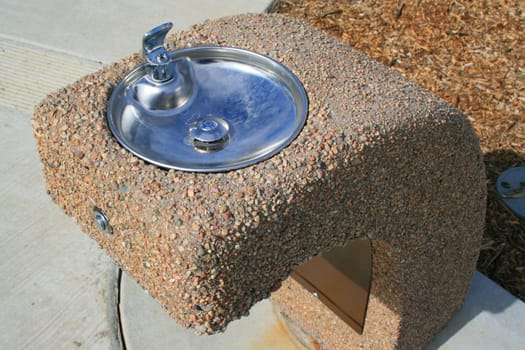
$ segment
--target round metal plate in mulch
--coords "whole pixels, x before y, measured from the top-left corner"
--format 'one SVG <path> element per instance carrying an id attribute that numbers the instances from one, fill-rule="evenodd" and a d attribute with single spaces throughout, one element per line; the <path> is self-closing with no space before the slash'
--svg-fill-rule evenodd
<path id="1" fill-rule="evenodd" d="M 511 211 L 513 213 L 521 219 L 525 221 L 525 167 L 515 167 L 505 170 L 498 178 L 496 184 L 496 188 L 503 202 Z"/>

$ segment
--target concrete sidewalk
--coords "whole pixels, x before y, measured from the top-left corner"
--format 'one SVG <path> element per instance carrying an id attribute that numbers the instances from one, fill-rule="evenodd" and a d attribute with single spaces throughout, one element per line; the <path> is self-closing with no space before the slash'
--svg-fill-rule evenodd
<path id="1" fill-rule="evenodd" d="M 278 322 L 268 301 L 257 304 L 249 316 L 233 323 L 224 334 L 201 337 L 179 327 L 165 315 L 157 303 L 124 274 L 121 279 L 117 268 L 104 252 L 55 206 L 47 195 L 31 127 L 32 107 L 48 94 L 111 62 L 141 49 L 141 39 L 144 32 L 163 22 L 172 21 L 178 30 L 210 18 L 249 12 L 263 12 L 271 0 L 241 1 L 188 0 L 143 2 L 135 0 L 121 1 L 82 0 L 74 2 L 62 0 L 30 1 L 0 0 L 0 146 L 2 150 L 0 166 L 0 235 L 2 242 L 0 249 L 0 328 L 0 349 L 194 349 L 295 349 L 296 345 Z M 480 274 L 476 274 L 465 306 L 433 341 L 429 349 L 515 349 L 525 345 L 524 304 Z"/>
<path id="2" fill-rule="evenodd" d="M 228 327 L 225 333 L 211 336 L 197 336 L 192 331 L 181 328 L 176 322 L 168 317 L 159 305 L 132 279 L 125 274 L 121 284 L 122 301 L 121 310 L 123 317 L 123 328 L 128 350 L 150 349 L 197 350 L 246 350 L 251 349 L 296 350 L 300 349 L 275 314 L 269 301 L 265 300 L 255 305 L 250 312 L 250 316 L 233 322 Z M 463 307 L 449 322 L 446 327 L 428 345 L 427 350 L 446 350 L 469 349 L 484 350 L 505 349 L 512 350 L 522 348 L 525 343 L 525 326 L 522 320 L 525 316 L 525 305 L 479 272 L 476 272 Z"/>

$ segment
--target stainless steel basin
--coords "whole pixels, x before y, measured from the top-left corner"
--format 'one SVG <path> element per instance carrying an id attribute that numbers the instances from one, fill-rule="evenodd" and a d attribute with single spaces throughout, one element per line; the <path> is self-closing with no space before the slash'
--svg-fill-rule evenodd
<path id="1" fill-rule="evenodd" d="M 115 88 L 110 99 L 108 109 L 108 123 L 114 135 L 123 146 L 141 158 L 158 166 L 188 171 L 207 172 L 221 172 L 247 166 L 268 158 L 287 146 L 300 132 L 306 120 L 308 102 L 303 86 L 294 74 L 284 66 L 268 57 L 246 50 L 229 47 L 196 47 L 167 52 L 161 44 L 171 25 L 165 24 L 154 29 L 144 36 L 144 50 L 148 63 L 139 66 L 129 73 Z M 157 42 L 152 44 L 151 37 Z"/>

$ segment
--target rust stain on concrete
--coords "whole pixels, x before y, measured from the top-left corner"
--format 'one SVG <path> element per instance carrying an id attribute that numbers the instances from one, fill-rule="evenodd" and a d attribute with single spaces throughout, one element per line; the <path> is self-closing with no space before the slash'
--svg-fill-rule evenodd
<path id="1" fill-rule="evenodd" d="M 274 323 L 271 327 L 268 327 L 268 330 L 256 341 L 248 348 L 251 350 L 305 350 L 305 348 L 295 339 L 293 335 L 289 333 L 288 329 L 281 318 L 277 317 Z"/>

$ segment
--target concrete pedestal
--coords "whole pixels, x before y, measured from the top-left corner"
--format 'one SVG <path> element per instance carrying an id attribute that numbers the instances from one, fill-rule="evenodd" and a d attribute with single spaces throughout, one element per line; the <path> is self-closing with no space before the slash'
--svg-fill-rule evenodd
<path id="1" fill-rule="evenodd" d="M 111 134 L 104 119 L 110 91 L 126 73 L 142 60 L 137 56 L 128 57 L 48 96 L 34 111 L 34 130 L 49 192 L 55 202 L 93 238 L 183 325 L 208 334 L 223 330 L 229 322 L 247 313 L 253 303 L 266 297 L 290 274 L 293 268 L 317 254 L 356 238 L 370 238 L 373 247 L 372 288 L 363 336 L 359 336 L 289 279 L 273 297 L 282 310 L 327 349 L 351 348 L 355 345 L 371 348 L 420 348 L 441 328 L 462 303 L 475 267 L 483 228 L 485 208 L 485 186 L 483 166 L 477 139 L 466 118 L 457 110 L 411 82 L 325 34 L 292 19 L 273 15 L 245 15 L 210 21 L 174 35 L 173 47 L 204 45 L 237 46 L 265 54 L 285 64 L 303 81 L 310 103 L 308 120 L 298 139 L 276 156 L 250 167 L 226 173 L 200 174 L 169 171 L 145 163 L 121 147 Z M 94 207 L 104 209 L 113 228 L 111 236 L 98 230 L 93 218 Z"/>

